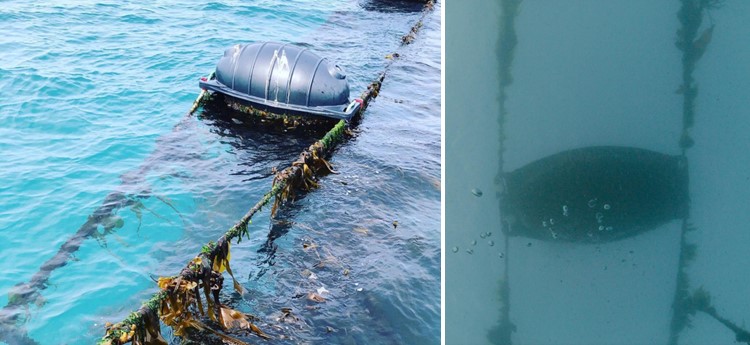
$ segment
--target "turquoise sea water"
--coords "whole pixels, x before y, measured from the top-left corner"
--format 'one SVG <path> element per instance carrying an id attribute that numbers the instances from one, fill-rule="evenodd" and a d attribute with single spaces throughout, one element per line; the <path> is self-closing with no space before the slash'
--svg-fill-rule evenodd
<path id="1" fill-rule="evenodd" d="M 363 1 L 160 2 L 3 3 L 0 13 L 0 149 L 0 267 L 0 305 L 7 305 L 16 285 L 29 282 L 39 269 L 77 231 L 112 191 L 140 196 L 141 206 L 128 205 L 115 212 L 124 225 L 99 241 L 88 237 L 66 265 L 52 271 L 45 288 L 23 308 L 2 315 L 10 326 L 41 344 L 90 344 L 104 333 L 103 323 L 119 321 L 157 290 L 152 278 L 176 274 L 206 243 L 222 234 L 271 187 L 272 168 L 284 168 L 322 133 L 279 135 L 241 126 L 205 111 L 188 118 L 185 114 L 198 94 L 197 79 L 211 71 L 226 47 L 239 43 L 270 40 L 304 44 L 321 55 L 334 59 L 347 72 L 353 98 L 388 64 L 384 57 L 399 46 L 400 38 L 420 16 L 418 11 Z M 258 325 L 276 338 L 275 343 L 438 343 L 440 335 L 440 8 L 428 15 L 415 43 L 401 50 L 403 57 L 391 66 L 379 98 L 369 107 L 356 137 L 339 147 L 331 162 L 339 173 L 322 179 L 320 189 L 301 198 L 272 221 L 266 211 L 256 216 L 250 229 L 252 239 L 232 247 L 232 264 L 236 277 L 249 292 L 242 296 L 226 292 L 222 300 L 238 309 L 262 318 Z M 285 328 L 270 327 L 282 307 L 292 307 L 301 322 Z M 325 287 L 327 301 L 315 307 L 296 295 Z M 317 243 L 317 252 L 303 251 L 303 243 Z M 321 257 L 335 264 L 316 269 Z M 315 280 L 301 274 L 306 268 L 316 273 Z M 0 334 L 0 342 L 18 342 Z"/>
<path id="2" fill-rule="evenodd" d="M 750 48 L 747 44 L 749 1 L 631 1 L 565 1 L 503 0 L 452 2 L 446 6 L 446 215 L 446 283 L 445 288 L 446 344 L 734 344 L 736 334 L 709 314 L 691 309 L 690 325 L 673 334 L 673 306 L 696 306 L 681 300 L 674 304 L 678 282 L 686 282 L 690 295 L 702 288 L 710 294 L 715 314 L 745 330 L 750 324 L 750 258 L 747 254 L 750 186 L 750 145 L 747 90 L 750 86 Z M 690 200 L 688 222 L 693 230 L 685 234 L 686 245 L 681 245 L 681 219 L 674 219 L 628 239 L 598 244 L 535 239 L 522 236 L 504 237 L 502 222 L 512 222 L 510 215 L 500 211 L 500 195 L 505 192 L 498 177 L 562 151 L 608 145 L 645 149 L 669 155 L 681 155 L 680 140 L 683 130 L 685 95 L 683 61 L 696 62 L 690 74 L 697 90 L 694 106 L 694 123 L 689 132 L 695 144 L 685 150 Z M 689 17 L 696 36 L 688 43 L 678 42 L 685 17 Z M 685 16 L 681 6 L 692 3 L 714 5 L 696 15 Z M 500 40 L 499 34 L 513 19 L 516 41 Z M 498 335 L 506 315 L 511 325 L 508 342 Z M 705 50 L 690 57 L 677 48 L 688 44 Z M 694 257 L 680 266 L 681 248 L 694 248 Z M 506 117 L 500 122 L 499 94 L 504 84 Z M 520 2 L 519 10 L 502 12 L 501 4 Z M 510 61 L 507 75 L 498 70 L 504 61 Z M 568 185 L 543 190 L 553 194 Z M 457 64 L 480 68 L 454 69 Z M 504 286 L 510 287 L 506 297 L 500 291 Z M 581 173 L 581 186 L 590 181 Z M 623 190 L 622 199 L 627 201 L 629 190 Z M 563 169 L 550 172 L 566 175 Z M 639 215 L 627 216 L 635 222 Z"/>

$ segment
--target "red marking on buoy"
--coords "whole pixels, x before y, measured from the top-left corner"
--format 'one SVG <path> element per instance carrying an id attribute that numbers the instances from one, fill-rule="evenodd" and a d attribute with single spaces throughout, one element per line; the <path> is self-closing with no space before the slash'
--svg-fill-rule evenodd
<path id="1" fill-rule="evenodd" d="M 205 77 L 201 77 L 200 80 L 206 82 L 207 80 L 207 78 Z"/>

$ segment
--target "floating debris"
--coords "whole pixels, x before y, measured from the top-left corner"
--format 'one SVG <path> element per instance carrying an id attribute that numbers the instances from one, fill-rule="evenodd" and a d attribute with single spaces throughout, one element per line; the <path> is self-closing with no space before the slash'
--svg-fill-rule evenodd
<path id="1" fill-rule="evenodd" d="M 505 253 L 502 252 L 498 253 L 499 258 L 502 258 L 500 259 L 504 258 L 504 254 Z"/>
<path id="2" fill-rule="evenodd" d="M 604 204 L 603 207 L 605 210 L 608 210 L 612 207 L 608 204 Z"/>
<path id="3" fill-rule="evenodd" d="M 471 191 L 471 193 L 477 197 L 482 197 L 483 193 L 479 188 L 472 188 Z"/>
<path id="4" fill-rule="evenodd" d="M 392 223 L 394 229 L 396 229 L 398 225 L 398 221 L 396 220 L 395 219 Z"/>
<path id="5" fill-rule="evenodd" d="M 495 242 L 494 244 L 494 241 L 490 240 L 489 242 L 488 240 L 488 245 L 490 246 L 494 246 Z"/>
<path id="6" fill-rule="evenodd" d="M 453 253 L 457 253 L 459 251 L 459 247 L 458 246 L 454 246 L 452 249 L 452 250 Z"/>
<path id="7" fill-rule="evenodd" d="M 472 249 L 468 249 L 467 248 L 466 253 L 471 255 L 472 253 L 473 255 L 473 251 Z"/>
<path id="8" fill-rule="evenodd" d="M 476 240 L 472 240 L 471 243 L 472 246 L 476 246 L 477 242 Z"/>
<path id="9" fill-rule="evenodd" d="M 307 299 L 311 301 L 319 303 L 324 302 L 327 300 L 319 294 L 314 292 L 310 292 L 307 296 Z"/>
<path id="10" fill-rule="evenodd" d="M 485 234 L 484 232 L 480 234 L 480 238 L 484 239 L 485 238 L 487 237 L 486 232 Z"/>

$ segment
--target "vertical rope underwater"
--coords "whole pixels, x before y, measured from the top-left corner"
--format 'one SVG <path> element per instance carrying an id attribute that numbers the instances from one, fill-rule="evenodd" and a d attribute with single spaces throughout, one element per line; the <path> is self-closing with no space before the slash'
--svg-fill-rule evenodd
<path id="1" fill-rule="evenodd" d="M 499 62 L 499 71 L 498 75 L 499 87 L 498 101 L 500 107 L 498 116 L 499 134 L 499 147 L 498 174 L 495 181 L 498 188 L 497 195 L 501 203 L 505 191 L 504 172 L 504 162 L 503 155 L 505 150 L 504 141 L 506 137 L 504 131 L 506 117 L 508 112 L 506 106 L 507 94 L 506 90 L 513 82 L 511 70 L 517 39 L 515 28 L 515 22 L 522 0 L 501 0 L 500 29 L 497 44 L 497 55 Z M 487 336 L 490 343 L 504 345 L 512 344 L 511 336 L 516 328 L 510 320 L 510 284 L 509 280 L 510 244 L 510 237 L 504 226 L 504 269 L 503 276 L 500 286 L 500 295 L 502 306 L 500 312 L 500 322 L 488 332 Z"/>

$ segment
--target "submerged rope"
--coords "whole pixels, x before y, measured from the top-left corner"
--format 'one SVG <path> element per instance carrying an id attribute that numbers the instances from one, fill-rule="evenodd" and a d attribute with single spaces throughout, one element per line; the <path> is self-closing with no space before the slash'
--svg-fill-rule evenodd
<path id="1" fill-rule="evenodd" d="M 686 158 L 686 151 L 694 144 L 689 132 L 694 123 L 694 105 L 697 94 L 697 87 L 694 83 L 692 75 L 697 61 L 706 47 L 707 41 L 699 47 L 696 40 L 706 4 L 703 0 L 681 0 L 681 7 L 676 15 L 681 25 L 677 32 L 676 47 L 682 51 L 682 84 L 678 90 L 683 93 L 683 104 L 682 133 L 679 142 L 682 156 Z M 689 280 L 686 270 L 689 263 L 695 258 L 695 245 L 688 243 L 687 232 L 693 229 L 688 224 L 688 215 L 686 215 L 682 222 L 680 233 L 680 252 L 678 262 L 675 291 L 672 304 L 672 319 L 670 323 L 670 330 L 669 345 L 677 345 L 681 331 L 691 323 L 689 318 L 695 311 L 692 306 L 689 290 Z M 698 49 L 702 50 L 699 55 Z"/>
<path id="2" fill-rule="evenodd" d="M 175 335 L 181 336 L 190 329 L 210 331 L 228 342 L 243 343 L 225 334 L 215 331 L 197 319 L 190 310 L 197 311 L 204 317 L 206 313 L 210 319 L 219 323 L 223 328 L 228 329 L 225 318 L 229 315 L 241 314 L 233 319 L 241 321 L 253 332 L 264 338 L 270 338 L 246 320 L 248 316 L 220 304 L 219 297 L 223 282 L 221 274 L 225 269 L 234 280 L 234 288 L 240 292 L 244 290 L 234 278 L 229 263 L 229 243 L 236 238 L 238 244 L 244 236 L 249 237 L 248 227 L 254 215 L 270 202 L 271 198 L 276 197 L 272 213 L 282 204 L 292 198 L 296 189 L 308 190 L 317 186 L 315 179 L 322 174 L 333 172 L 330 164 L 323 158 L 330 155 L 337 144 L 344 140 L 350 125 L 349 121 L 341 120 L 321 138 L 301 153 L 298 159 L 287 168 L 276 174 L 271 189 L 233 226 L 222 235 L 217 241 L 206 244 L 198 255 L 189 262 L 179 275 L 159 279 L 160 292 L 155 294 L 137 310 L 133 312 L 124 320 L 116 324 L 107 324 L 105 335 L 99 340 L 99 344 L 120 344 L 131 342 L 138 344 L 155 343 L 161 344 L 163 340 L 159 331 L 159 319 L 169 326 L 175 328 Z M 384 70 L 367 88 L 360 96 L 361 105 L 351 122 L 360 119 L 371 100 L 377 97 L 387 71 L 394 61 L 390 61 Z M 424 7 L 424 12 L 408 35 L 414 35 L 420 28 L 426 15 L 433 7 L 434 1 L 428 0 Z M 205 311 L 201 300 L 200 289 L 203 285 L 206 304 Z M 402 39 L 402 46 L 412 42 L 413 38 L 410 40 Z M 400 56 L 396 52 L 390 56 Z"/>
<path id="3" fill-rule="evenodd" d="M 687 150 L 695 144 L 689 132 L 695 121 L 695 101 L 697 97 L 698 89 L 693 77 L 693 73 L 697 62 L 703 56 L 711 39 L 715 25 L 713 23 L 698 36 L 698 32 L 702 24 L 704 12 L 710 15 L 709 11 L 718 8 L 723 4 L 723 0 L 680 0 L 681 6 L 677 14 L 681 26 L 677 32 L 676 47 L 682 51 L 682 83 L 677 92 L 683 95 L 683 126 L 679 144 L 682 156 L 686 157 Z M 720 316 L 712 305 L 709 293 L 702 288 L 698 288 L 692 295 L 689 290 L 690 286 L 689 278 L 686 269 L 696 256 L 697 245 L 688 242 L 687 233 L 696 229 L 689 223 L 687 215 L 683 220 L 680 232 L 680 251 L 674 298 L 672 304 L 672 319 L 670 325 L 669 345 L 678 345 L 680 333 L 691 324 L 690 317 L 699 311 L 711 316 L 734 333 L 736 341 L 750 344 L 750 333 L 726 319 Z"/>
<path id="4" fill-rule="evenodd" d="M 504 155 L 505 147 L 504 143 L 505 137 L 504 130 L 506 117 L 508 112 L 506 106 L 507 94 L 506 90 L 512 82 L 511 68 L 517 43 L 517 35 L 515 29 L 515 22 L 522 0 L 501 0 L 500 31 L 497 44 L 497 54 L 499 62 L 499 92 L 498 99 L 500 110 L 498 115 L 499 135 L 499 164 L 496 182 L 502 191 L 498 194 L 501 198 L 505 190 L 504 185 Z M 511 336 L 517 327 L 510 321 L 510 293 L 509 272 L 510 248 L 509 243 L 510 237 L 508 233 L 504 231 L 505 252 L 504 257 L 504 270 L 500 288 L 500 295 L 502 306 L 500 310 L 500 319 L 497 325 L 488 331 L 487 336 L 490 343 L 508 345 L 512 344 Z"/>
<path id="5" fill-rule="evenodd" d="M 149 198 L 146 188 L 140 188 L 140 192 L 128 193 L 121 191 L 113 191 L 106 195 L 100 206 L 91 213 L 84 224 L 69 238 L 62 244 L 55 255 L 43 263 L 29 281 L 16 284 L 9 292 L 8 302 L 0 311 L 0 341 L 4 341 L 14 344 L 36 344 L 37 342 L 30 338 L 19 324 L 23 319 L 23 315 L 28 314 L 28 306 L 41 300 L 41 292 L 47 288 L 49 279 L 53 271 L 65 266 L 74 256 L 86 239 L 93 237 L 102 242 L 105 236 L 123 225 L 116 215 L 119 210 L 140 204 L 140 199 Z M 161 151 L 157 148 L 134 173 L 144 174 L 154 166 L 151 159 Z M 207 101 L 207 93 L 203 90 L 196 99 L 186 117 L 191 117 L 195 110 Z M 137 186 L 140 180 L 129 180 L 124 178 L 130 174 L 123 175 L 124 185 L 130 185 Z M 182 122 L 173 127 L 173 132 L 179 129 Z M 98 231 L 100 226 L 104 229 L 103 233 Z"/>

